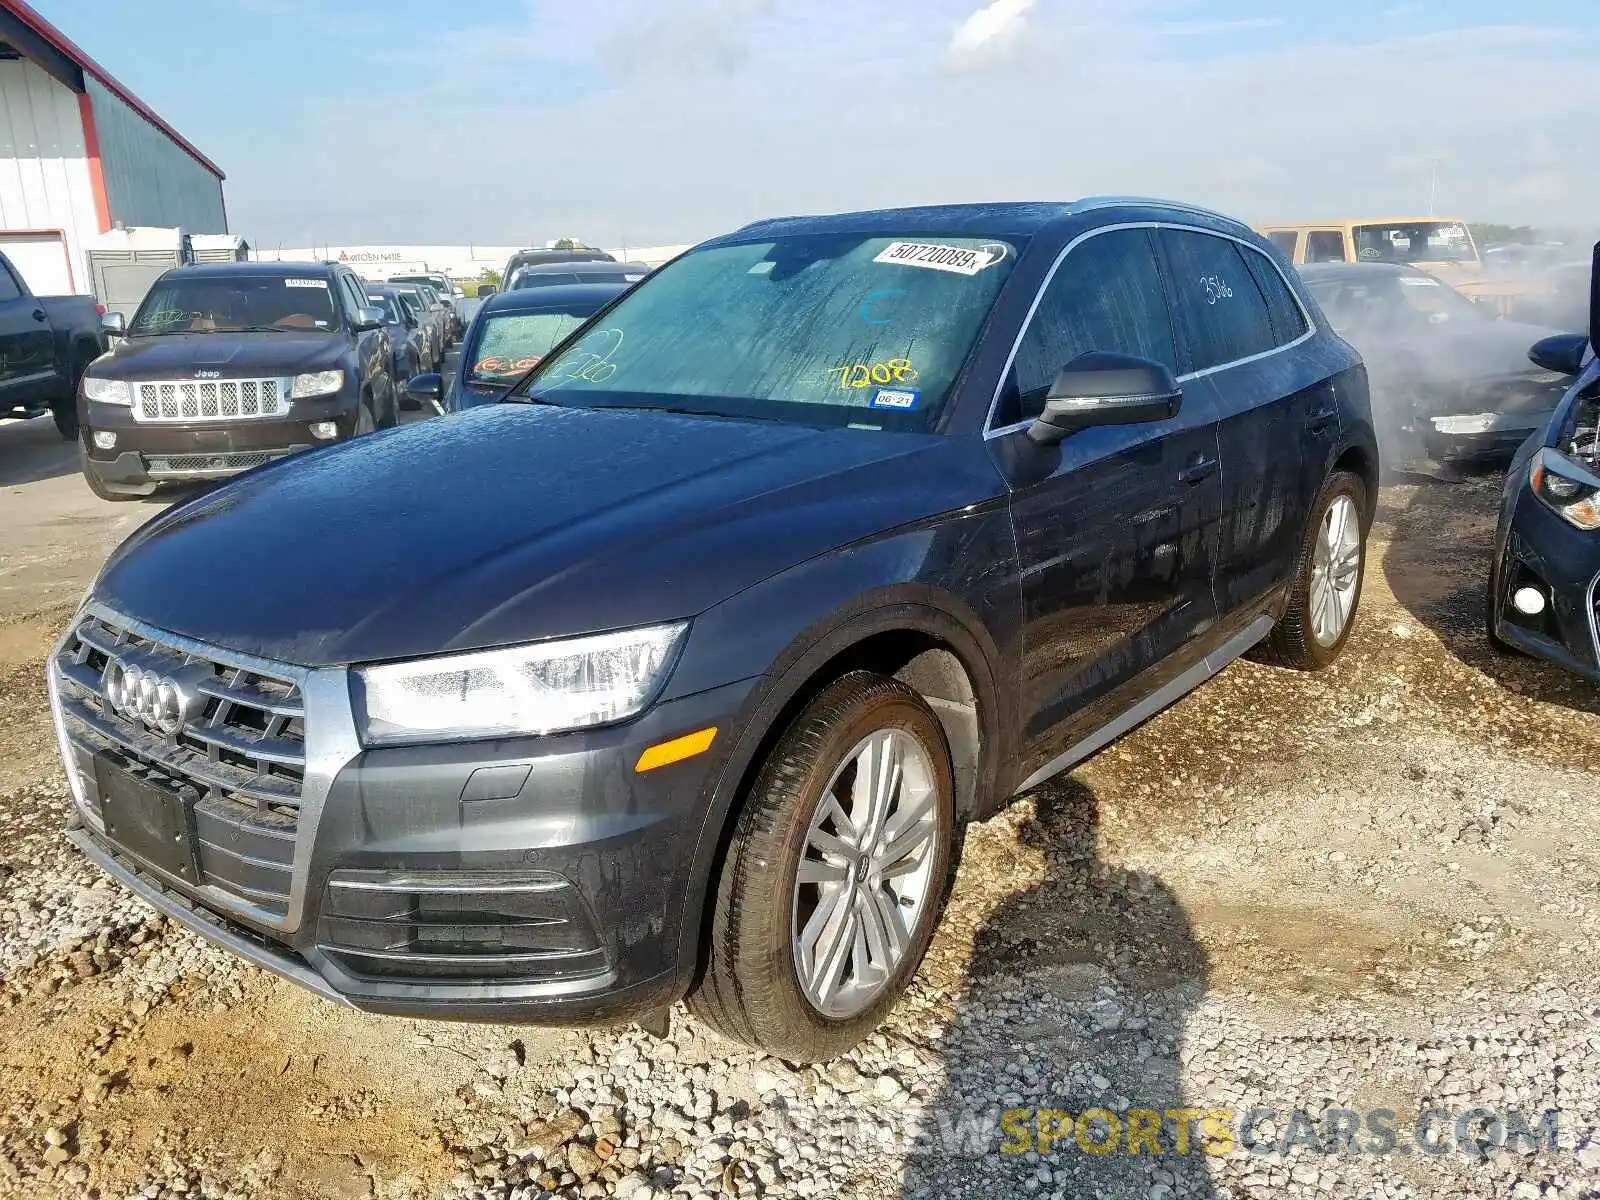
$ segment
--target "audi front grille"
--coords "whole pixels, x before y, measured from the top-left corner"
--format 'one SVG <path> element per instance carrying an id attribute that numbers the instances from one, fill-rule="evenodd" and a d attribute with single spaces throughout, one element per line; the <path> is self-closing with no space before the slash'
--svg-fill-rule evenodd
<path id="1" fill-rule="evenodd" d="M 202 887 L 218 888 L 242 902 L 242 907 L 270 920 L 284 918 L 288 905 L 306 764 L 304 697 L 291 668 L 279 676 L 247 669 L 145 636 L 99 615 L 84 613 L 53 657 L 54 680 L 68 768 L 92 773 L 96 757 L 105 757 L 117 768 L 178 796 L 189 823 Z M 119 664 L 137 664 L 135 675 L 182 678 L 194 687 L 192 710 L 171 733 L 158 731 L 172 722 L 140 720 L 126 701 Z"/>
<path id="2" fill-rule="evenodd" d="M 205 420 L 223 421 L 282 417 L 289 413 L 289 380 L 270 378 L 266 379 L 243 379 L 144 381 L 134 383 L 135 398 L 134 415 L 139 422 L 177 422 Z"/>

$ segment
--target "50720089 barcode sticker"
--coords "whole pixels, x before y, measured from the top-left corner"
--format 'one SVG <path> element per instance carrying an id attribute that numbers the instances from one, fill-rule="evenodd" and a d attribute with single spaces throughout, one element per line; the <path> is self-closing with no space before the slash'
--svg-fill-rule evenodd
<path id="1" fill-rule="evenodd" d="M 1006 248 L 995 243 L 978 247 L 967 247 L 947 244 L 898 241 L 891 243 L 873 259 L 875 263 L 918 267 L 972 276 L 1003 260 L 1006 254 Z"/>
<path id="2" fill-rule="evenodd" d="M 328 286 L 327 280 L 314 279 L 288 278 L 284 280 L 286 288 L 313 288 L 326 290 Z"/>

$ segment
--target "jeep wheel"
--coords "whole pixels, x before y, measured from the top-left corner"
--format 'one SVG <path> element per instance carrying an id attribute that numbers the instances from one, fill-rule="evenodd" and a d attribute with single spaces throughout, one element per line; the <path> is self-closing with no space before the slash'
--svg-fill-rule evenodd
<path id="1" fill-rule="evenodd" d="M 892 678 L 855 671 L 827 686 L 789 726 L 762 766 L 741 813 L 720 877 L 712 918 L 708 967 L 689 1004 L 692 1013 L 725 1035 L 792 1061 L 820 1061 L 842 1054 L 878 1025 L 906 987 L 928 948 L 951 882 L 956 857 L 951 756 L 939 720 L 917 693 Z"/>
<path id="2" fill-rule="evenodd" d="M 1330 476 L 1315 502 L 1290 587 L 1286 611 L 1255 656 L 1264 661 L 1303 670 L 1321 670 L 1339 657 L 1354 624 L 1362 589 L 1366 542 L 1366 486 L 1356 474 L 1339 470 Z"/>
<path id="3" fill-rule="evenodd" d="M 359 437 L 374 432 L 376 426 L 369 401 L 363 398 L 358 409 L 357 418 L 352 437 Z"/>

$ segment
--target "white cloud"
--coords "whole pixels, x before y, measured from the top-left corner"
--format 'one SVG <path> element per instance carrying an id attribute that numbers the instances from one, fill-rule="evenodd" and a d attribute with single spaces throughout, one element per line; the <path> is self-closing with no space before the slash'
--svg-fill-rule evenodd
<path id="1" fill-rule="evenodd" d="M 976 66 L 1002 55 L 1018 43 L 1028 12 L 1033 8 L 1034 0 L 992 0 L 986 6 L 970 14 L 955 31 L 947 50 L 948 62 L 957 67 Z"/>

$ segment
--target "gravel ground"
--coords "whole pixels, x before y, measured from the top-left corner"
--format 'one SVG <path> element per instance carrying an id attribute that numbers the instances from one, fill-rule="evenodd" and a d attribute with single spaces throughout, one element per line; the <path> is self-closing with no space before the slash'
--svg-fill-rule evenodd
<path id="1" fill-rule="evenodd" d="M 0 535 L 0 811 L 0 1194 L 34 1197 L 799 1197 L 1600 1196 L 1600 994 L 1594 966 L 1600 929 L 1600 690 L 1483 645 L 1481 599 L 1497 481 L 1387 488 L 1372 550 L 1361 622 L 1345 659 L 1318 677 L 1242 663 L 1071 775 L 1037 790 L 970 834 L 956 891 L 924 971 L 881 1032 L 834 1064 L 799 1068 L 723 1044 L 678 1011 L 666 1041 L 633 1029 L 574 1031 L 438 1024 L 367 1016 L 333 1006 L 234 960 L 160 918 L 71 854 L 58 834 L 68 804 L 45 713 L 41 660 L 85 581 L 59 565 L 13 550 L 40 528 Z M 1091 1153 L 1144 1118 L 1174 1109 L 1225 1110 L 1176 1153 L 1179 1118 L 1157 1117 L 1163 1154 Z M 100 554 L 127 518 L 104 505 L 79 517 Z M 1415 1143 L 1419 1114 L 1432 1109 L 1446 1144 L 1437 1156 Z M 1498 1148 L 1490 1112 L 1504 1135 L 1525 1117 L 1534 1133 Z M 1380 1150 L 1381 1109 L 1393 1113 L 1394 1152 Z M 1237 1136 L 1247 1111 L 1255 1146 Z"/>

